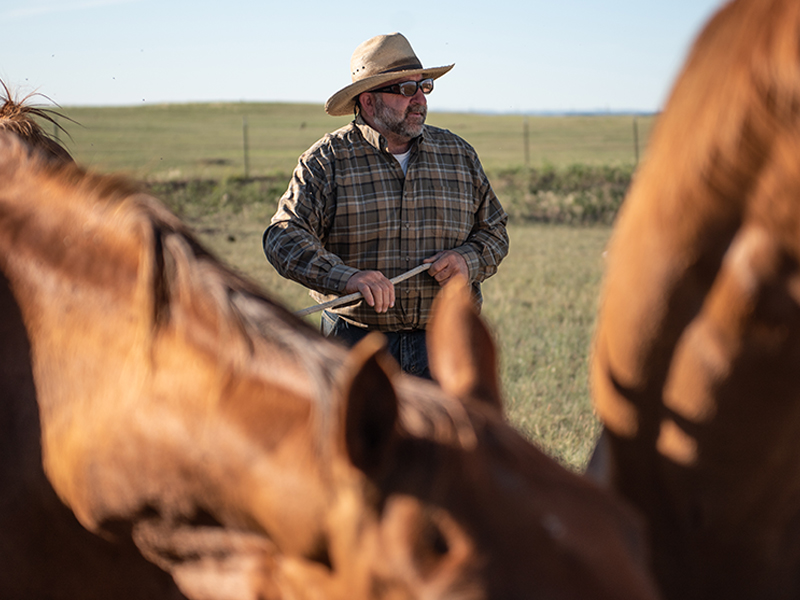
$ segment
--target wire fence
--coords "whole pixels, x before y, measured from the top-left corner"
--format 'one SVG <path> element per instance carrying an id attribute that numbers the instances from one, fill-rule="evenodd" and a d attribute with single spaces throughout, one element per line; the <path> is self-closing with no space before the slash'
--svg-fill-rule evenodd
<path id="1" fill-rule="evenodd" d="M 300 154 L 325 134 L 348 123 L 352 117 L 333 118 L 316 105 L 248 104 L 239 104 L 85 108 L 64 108 L 65 115 L 79 124 L 66 123 L 70 138 L 64 140 L 72 153 L 81 163 L 101 171 L 129 172 L 142 179 L 156 181 L 201 179 L 250 178 L 290 174 Z M 475 147 L 488 174 L 519 168 L 539 169 L 550 167 L 562 169 L 575 165 L 637 165 L 656 117 L 652 115 L 518 115 L 443 113 L 430 112 L 428 123 L 454 131 Z"/>

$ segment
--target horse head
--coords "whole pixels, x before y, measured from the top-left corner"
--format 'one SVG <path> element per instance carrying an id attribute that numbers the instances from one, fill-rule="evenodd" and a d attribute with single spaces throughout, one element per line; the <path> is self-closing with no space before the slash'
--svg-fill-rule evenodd
<path id="1" fill-rule="evenodd" d="M 453 599 L 594 598 L 655 598 L 643 565 L 646 551 L 634 514 L 581 477 L 564 469 L 522 437 L 504 418 L 494 344 L 489 330 L 479 317 L 464 282 L 450 283 L 437 298 L 428 332 L 429 355 L 436 385 L 401 373 L 386 352 L 379 333 L 365 339 L 348 357 L 339 381 L 341 401 L 333 448 L 336 476 L 341 482 L 328 517 L 329 546 L 325 566 L 310 571 L 294 564 L 294 576 L 306 582 L 317 581 L 327 598 L 449 598 Z"/>

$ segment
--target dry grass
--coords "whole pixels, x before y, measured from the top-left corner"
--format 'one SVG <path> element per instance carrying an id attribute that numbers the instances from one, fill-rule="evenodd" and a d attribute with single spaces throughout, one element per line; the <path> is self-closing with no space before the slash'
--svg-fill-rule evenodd
<path id="1" fill-rule="evenodd" d="M 511 250 L 496 276 L 485 284 L 486 307 L 483 313 L 494 329 L 501 351 L 501 374 L 509 416 L 515 425 L 550 454 L 565 464 L 578 470 L 584 468 L 600 428 L 592 412 L 588 389 L 588 356 L 593 329 L 603 264 L 602 256 L 611 229 L 607 227 L 580 228 L 534 225 L 514 225 L 510 227 Z"/>

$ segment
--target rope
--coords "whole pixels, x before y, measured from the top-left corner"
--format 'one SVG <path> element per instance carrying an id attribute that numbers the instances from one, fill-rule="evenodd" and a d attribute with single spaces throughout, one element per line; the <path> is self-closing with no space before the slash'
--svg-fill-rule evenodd
<path id="1" fill-rule="evenodd" d="M 294 314 L 301 317 L 330 308 L 354 301 L 362 297 L 361 292 L 355 292 L 350 294 L 313 306 L 297 311 Z M 391 283 L 395 285 L 420 273 L 429 269 L 432 263 L 424 263 L 396 277 L 391 279 Z"/>

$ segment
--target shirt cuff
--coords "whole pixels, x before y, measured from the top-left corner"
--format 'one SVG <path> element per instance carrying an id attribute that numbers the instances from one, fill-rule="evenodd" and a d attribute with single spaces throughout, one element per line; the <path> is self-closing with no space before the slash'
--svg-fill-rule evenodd
<path id="1" fill-rule="evenodd" d="M 342 264 L 337 264 L 332 267 L 328 273 L 327 278 L 326 287 L 338 294 L 344 293 L 347 282 L 353 275 L 359 272 L 359 269 Z"/>
<path id="2" fill-rule="evenodd" d="M 462 255 L 466 262 L 468 269 L 470 283 L 475 281 L 480 271 L 480 255 L 472 246 L 466 245 L 452 249 Z"/>

